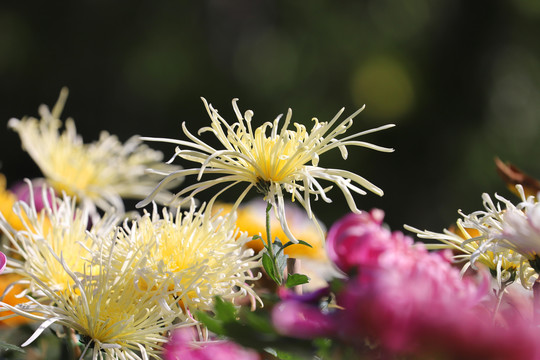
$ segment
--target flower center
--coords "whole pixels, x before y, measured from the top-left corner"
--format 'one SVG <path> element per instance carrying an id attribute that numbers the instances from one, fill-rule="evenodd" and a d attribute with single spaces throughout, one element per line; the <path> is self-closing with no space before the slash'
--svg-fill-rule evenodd
<path id="1" fill-rule="evenodd" d="M 53 170 L 54 178 L 51 182 L 57 191 L 63 191 L 69 196 L 76 196 L 82 191 L 87 197 L 94 197 L 98 195 L 91 191 L 92 187 L 97 186 L 101 183 L 99 176 L 104 169 L 104 165 L 98 165 L 88 154 L 83 147 L 62 146 L 51 155 L 50 164 Z"/>

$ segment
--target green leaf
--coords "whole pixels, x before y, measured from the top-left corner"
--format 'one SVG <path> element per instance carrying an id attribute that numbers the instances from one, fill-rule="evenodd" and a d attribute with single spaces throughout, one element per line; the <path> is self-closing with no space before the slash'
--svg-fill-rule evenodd
<path id="1" fill-rule="evenodd" d="M 225 330 L 221 321 L 217 320 L 206 313 L 201 311 L 197 311 L 199 312 L 196 312 L 196 316 L 197 320 L 204 324 L 210 331 L 216 334 L 221 335 L 225 335 Z"/>
<path id="2" fill-rule="evenodd" d="M 276 254 L 276 261 L 277 271 L 280 276 L 280 280 L 284 272 L 287 265 L 287 261 L 288 255 L 287 255 L 282 252 Z"/>
<path id="3" fill-rule="evenodd" d="M 286 280 L 286 284 L 285 284 L 287 288 L 291 288 L 295 286 L 305 284 L 309 282 L 309 277 L 303 274 L 289 274 L 289 275 Z"/>
<path id="4" fill-rule="evenodd" d="M 279 276 L 278 269 L 276 269 L 276 265 L 267 252 L 264 252 L 262 258 L 262 263 L 265 270 L 269 277 L 273 280 L 278 284 L 280 285 L 281 283 L 281 276 Z"/>
<path id="5" fill-rule="evenodd" d="M 214 308 L 217 319 L 223 322 L 234 322 L 237 317 L 237 311 L 233 304 L 229 302 L 224 301 L 221 297 L 217 296 L 216 295 L 214 304 Z"/>
<path id="6" fill-rule="evenodd" d="M 301 244 L 309 247 L 312 248 L 312 245 L 307 242 L 302 240 L 298 240 L 298 244 Z M 290 241 L 288 242 L 281 247 L 284 249 L 290 246 L 295 244 L 294 242 Z"/>
<path id="7" fill-rule="evenodd" d="M 0 349 L 7 351 L 11 350 L 20 352 L 24 353 L 24 350 L 21 348 L 17 346 L 0 340 Z"/>
<path id="8" fill-rule="evenodd" d="M 244 315 L 247 325 L 257 331 L 255 332 L 261 333 L 274 334 L 275 330 L 272 325 L 271 321 L 268 316 L 263 316 L 262 314 L 250 311 L 245 311 L 243 315 Z"/>

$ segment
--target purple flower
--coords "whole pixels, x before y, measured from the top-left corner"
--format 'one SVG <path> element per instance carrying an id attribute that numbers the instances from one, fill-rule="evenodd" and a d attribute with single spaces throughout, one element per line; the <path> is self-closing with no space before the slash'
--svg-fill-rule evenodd
<path id="1" fill-rule="evenodd" d="M 320 309 L 315 305 L 310 304 L 295 300 L 286 300 L 273 307 L 272 311 L 272 321 L 275 328 L 280 334 L 297 338 L 308 339 L 323 337 L 330 337 L 336 332 L 336 326 L 333 317 L 322 313 Z"/>
<path id="2" fill-rule="evenodd" d="M 243 348 L 235 343 L 228 341 L 209 341 L 205 342 L 196 340 L 195 332 L 190 328 L 180 328 L 173 332 L 169 341 L 165 346 L 164 353 L 164 360 L 213 360 L 224 359 L 247 360 L 260 360 L 259 355 L 254 351 Z"/>
<path id="3" fill-rule="evenodd" d="M 22 181 L 18 182 L 10 188 L 10 192 L 14 194 L 18 200 L 22 201 L 26 203 L 30 204 L 33 196 L 34 201 L 34 205 L 38 213 L 44 208 L 44 196 L 46 196 L 49 203 L 52 201 L 52 196 L 51 192 L 48 188 L 47 182 L 43 178 L 32 179 L 30 186 L 28 182 Z"/>

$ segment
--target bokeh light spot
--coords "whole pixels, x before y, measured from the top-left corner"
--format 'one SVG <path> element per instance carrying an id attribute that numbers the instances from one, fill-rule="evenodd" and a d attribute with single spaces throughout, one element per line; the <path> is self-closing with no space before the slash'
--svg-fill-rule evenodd
<path id="1" fill-rule="evenodd" d="M 413 108 L 415 95 L 412 80 L 405 66 L 394 58 L 386 57 L 374 57 L 359 65 L 356 69 L 352 78 L 351 89 L 353 100 L 357 106 L 361 106 L 365 104 L 369 110 L 369 116 L 380 119 L 391 119 L 400 117 L 406 114 Z"/>

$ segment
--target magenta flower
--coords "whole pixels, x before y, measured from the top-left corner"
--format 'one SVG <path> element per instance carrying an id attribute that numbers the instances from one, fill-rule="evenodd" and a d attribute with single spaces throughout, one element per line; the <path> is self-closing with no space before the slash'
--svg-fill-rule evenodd
<path id="1" fill-rule="evenodd" d="M 413 240 L 408 238 L 405 242 L 393 237 L 391 232 L 387 229 L 382 227 L 382 223 L 384 216 L 384 211 L 377 209 L 368 212 L 363 212 L 359 214 L 355 214 L 351 213 L 336 223 L 330 229 L 327 238 L 327 251 L 330 259 L 343 271 L 347 273 L 358 268 L 358 266 L 374 265 L 378 265 L 380 256 L 384 253 L 391 247 L 398 247 L 405 251 L 412 245 Z M 400 234 L 395 236 L 399 238 Z"/>
<path id="2" fill-rule="evenodd" d="M 489 278 L 487 274 L 479 273 L 479 279 L 462 277 L 457 268 L 452 266 L 449 252 L 428 252 L 422 244 L 413 244 L 412 239 L 399 232 L 391 232 L 382 226 L 383 212 L 377 209 L 367 213 L 349 215 L 330 228 L 327 245 L 330 257 L 339 268 L 351 275 L 337 295 L 337 304 L 343 309 L 333 312 L 339 331 L 334 337 L 352 346 L 362 348 L 365 344 L 358 339 L 369 339 L 378 344 L 377 352 L 387 353 L 387 357 L 408 355 L 419 358 L 472 359 L 484 358 L 493 359 L 536 359 L 538 335 L 526 317 L 513 321 L 501 321 L 493 318 L 494 305 L 486 300 L 493 296 L 489 291 Z"/>
<path id="3" fill-rule="evenodd" d="M 164 360 L 213 360 L 224 359 L 247 360 L 260 360 L 259 355 L 254 351 L 243 348 L 235 343 L 227 341 L 211 341 L 205 342 L 196 340 L 195 333 L 192 328 L 181 328 L 174 331 L 169 341 L 165 346 L 164 353 Z"/>
<path id="4" fill-rule="evenodd" d="M 0 253 L 0 274 L 5 268 L 7 263 L 7 259 L 5 254 L 1 252 Z"/>
<path id="5" fill-rule="evenodd" d="M 322 337 L 330 337 L 336 332 L 336 325 L 332 316 L 322 313 L 318 306 L 311 304 L 305 303 L 295 300 L 286 300 L 273 307 L 272 311 L 272 321 L 275 328 L 280 334 L 297 338 L 306 339 L 310 339 Z"/>
<path id="6" fill-rule="evenodd" d="M 48 203 L 51 203 L 53 196 L 48 188 L 47 182 L 42 178 L 38 178 L 31 181 L 32 185 L 24 181 L 20 181 L 15 184 L 10 188 L 10 192 L 14 194 L 18 200 L 22 201 L 26 203 L 30 204 L 33 197 L 33 202 L 38 213 L 45 207 L 44 203 L 45 201 L 44 196 L 46 196 Z"/>

